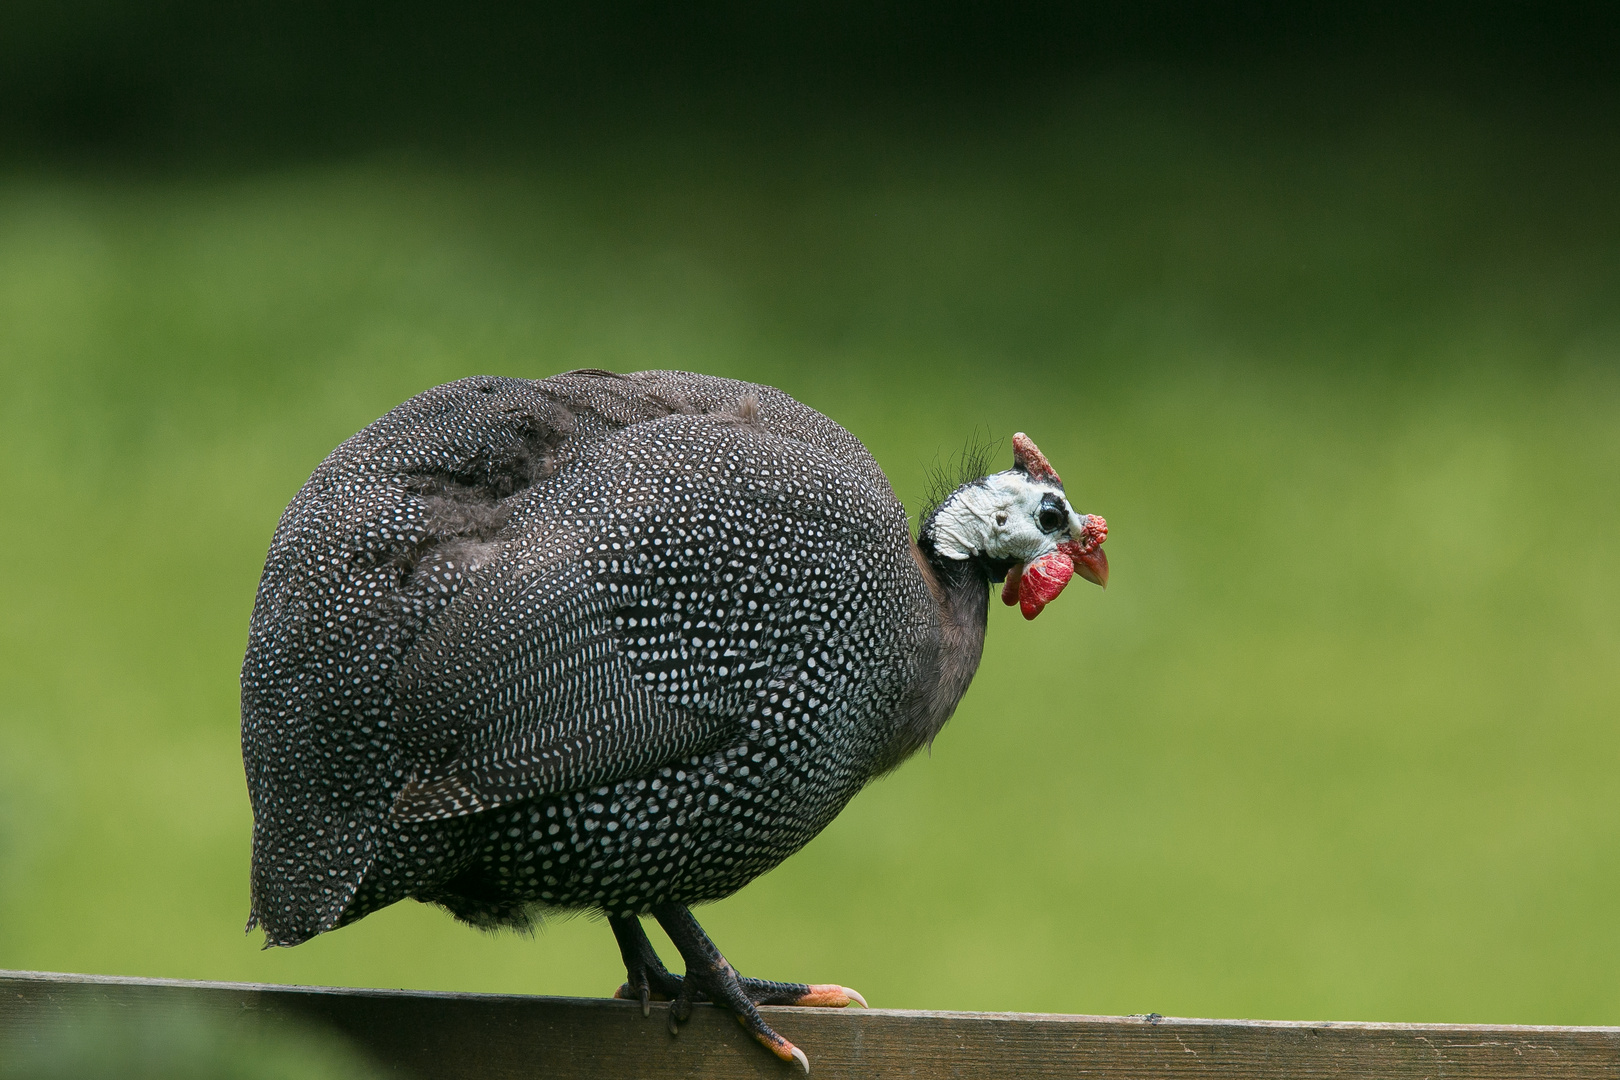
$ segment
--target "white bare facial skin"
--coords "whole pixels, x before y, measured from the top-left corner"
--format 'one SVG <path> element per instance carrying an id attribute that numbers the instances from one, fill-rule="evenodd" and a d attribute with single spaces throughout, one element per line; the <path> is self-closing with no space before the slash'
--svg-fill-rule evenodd
<path id="1" fill-rule="evenodd" d="M 980 554 L 990 559 L 1028 563 L 1054 550 L 1061 543 L 1082 532 L 1084 519 L 1069 506 L 1061 486 L 1033 479 L 1022 470 L 1011 470 L 987 476 L 983 482 L 958 489 L 941 508 L 933 524 L 934 548 L 941 556 L 962 561 Z M 1038 519 L 1042 500 L 1048 493 L 1057 496 L 1069 512 L 1066 528 L 1050 534 L 1041 530 Z"/>

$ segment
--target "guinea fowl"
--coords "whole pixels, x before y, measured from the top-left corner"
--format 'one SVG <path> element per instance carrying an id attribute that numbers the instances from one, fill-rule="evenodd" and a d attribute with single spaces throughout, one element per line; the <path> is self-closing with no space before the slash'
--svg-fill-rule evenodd
<path id="1" fill-rule="evenodd" d="M 700 929 L 688 906 L 724 898 L 804 846 L 870 781 L 930 742 L 954 710 L 980 662 L 991 582 L 1006 580 L 1003 598 L 1033 619 L 1074 574 L 1106 584 L 1105 522 L 1072 510 L 1059 477 L 1028 438 L 1016 434 L 1012 470 L 970 478 L 925 514 L 917 541 L 883 472 L 857 439 L 828 418 L 769 387 L 686 373 L 577 371 L 545 380 L 472 377 L 419 394 L 343 443 L 318 467 L 287 508 L 274 535 L 253 610 L 242 678 L 242 748 L 254 815 L 251 921 L 273 946 L 293 946 L 407 897 L 432 903 L 477 927 L 527 926 L 549 910 L 590 910 L 607 916 L 628 971 L 618 997 L 671 999 L 670 1029 L 705 999 L 732 1010 L 762 1044 L 809 1070 L 805 1055 L 764 1023 L 758 1004 L 846 1005 L 860 996 L 842 987 L 742 979 Z M 640 926 L 646 914 L 660 922 L 686 961 L 684 977 L 667 971 Z"/>

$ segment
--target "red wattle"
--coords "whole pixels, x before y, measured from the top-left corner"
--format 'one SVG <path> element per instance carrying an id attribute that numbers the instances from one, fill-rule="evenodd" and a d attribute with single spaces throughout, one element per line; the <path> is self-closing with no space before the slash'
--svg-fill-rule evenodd
<path id="1" fill-rule="evenodd" d="M 1012 606 L 1019 604 L 1020 600 L 1020 584 L 1023 568 L 1023 564 L 1017 564 L 1008 570 L 1002 592 L 1002 600 L 1005 605 Z"/>
<path id="2" fill-rule="evenodd" d="M 1035 560 L 1024 569 L 1018 591 L 1021 611 L 1027 620 L 1033 620 L 1043 608 L 1060 594 L 1074 573 L 1074 565 L 1068 554 L 1060 550 L 1055 550 Z"/>

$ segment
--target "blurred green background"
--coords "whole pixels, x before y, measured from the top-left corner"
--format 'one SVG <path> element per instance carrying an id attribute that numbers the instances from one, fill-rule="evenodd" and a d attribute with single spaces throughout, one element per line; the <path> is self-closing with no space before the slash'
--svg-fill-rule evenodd
<path id="1" fill-rule="evenodd" d="M 1583 7 L 1502 3 L 1398 13 L 1377 5 L 809 5 L 797 9 L 616 3 L 582 10 L 406 3 L 12 4 L 0 20 L 0 968 L 605 996 L 623 977 L 610 932 L 585 917 L 553 924 L 533 939 L 479 934 L 408 903 L 295 949 L 264 952 L 245 935 L 250 816 L 239 759 L 236 680 L 254 588 L 278 513 L 330 448 L 410 394 L 462 375 L 675 367 L 774 383 L 864 439 L 914 510 L 929 468 L 979 432 L 1034 435 L 1083 509 L 1108 516 L 1114 581 L 1106 594 L 1077 584 L 1035 624 L 995 605 L 982 673 L 933 750 L 865 792 L 809 849 L 701 917 L 744 973 L 851 984 L 879 1006 L 1287 1018 L 1604 1024 L 1620 1022 L 1620 103 L 1603 60 L 1613 27 Z"/>

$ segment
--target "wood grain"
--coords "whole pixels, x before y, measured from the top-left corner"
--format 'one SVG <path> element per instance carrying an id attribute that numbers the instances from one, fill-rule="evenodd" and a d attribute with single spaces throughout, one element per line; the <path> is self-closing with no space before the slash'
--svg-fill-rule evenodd
<path id="1" fill-rule="evenodd" d="M 1620 1028 L 1280 1022 L 1199 1019 L 778 1008 L 766 1010 L 771 1024 L 807 1051 L 817 1078 L 990 1078 L 994 1077 L 1199 1078 L 1620 1078 Z M 666 1031 L 666 1006 L 656 1005 L 649 1019 L 633 1004 L 606 1000 L 269 986 L 0 971 L 0 1025 L 14 1031 L 94 1003 L 155 1016 L 182 1004 L 238 1022 L 313 1023 L 338 1029 L 403 1080 L 584 1080 L 588 1078 L 791 1078 L 798 1070 L 778 1062 L 747 1038 L 735 1022 L 712 1007 L 700 1007 L 678 1037 Z"/>

